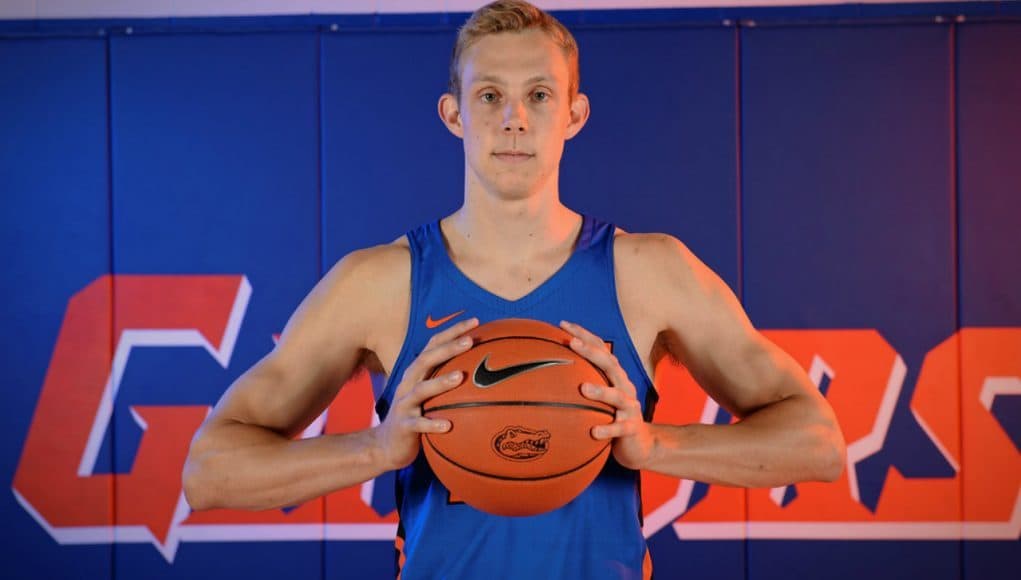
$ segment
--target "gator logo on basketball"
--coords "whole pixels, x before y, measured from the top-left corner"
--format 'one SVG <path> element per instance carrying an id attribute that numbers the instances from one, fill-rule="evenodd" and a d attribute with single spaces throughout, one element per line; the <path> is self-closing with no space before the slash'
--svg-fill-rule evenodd
<path id="1" fill-rule="evenodd" d="M 493 448 L 502 458 L 518 461 L 528 461 L 536 459 L 546 454 L 549 448 L 550 434 L 547 430 L 536 430 L 520 426 L 507 426 L 493 438 Z"/>

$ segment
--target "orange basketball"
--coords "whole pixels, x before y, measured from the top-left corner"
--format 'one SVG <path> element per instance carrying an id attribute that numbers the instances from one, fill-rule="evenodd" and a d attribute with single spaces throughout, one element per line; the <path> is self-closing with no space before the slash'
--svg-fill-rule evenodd
<path id="1" fill-rule="evenodd" d="M 582 382 L 609 385 L 604 373 L 570 348 L 571 334 L 547 323 L 524 319 L 504 319 L 481 325 L 469 333 L 474 341 L 472 348 L 434 369 L 431 377 L 459 370 L 466 376 L 462 384 L 423 403 L 424 416 L 449 420 L 452 426 L 449 432 L 422 436 L 422 448 L 432 469 L 451 494 L 451 501 L 463 501 L 476 508 L 496 515 L 523 516 L 546 512 L 568 503 L 595 479 L 610 453 L 610 442 L 593 439 L 590 428 L 614 421 L 614 408 L 583 396 L 579 389 Z"/>

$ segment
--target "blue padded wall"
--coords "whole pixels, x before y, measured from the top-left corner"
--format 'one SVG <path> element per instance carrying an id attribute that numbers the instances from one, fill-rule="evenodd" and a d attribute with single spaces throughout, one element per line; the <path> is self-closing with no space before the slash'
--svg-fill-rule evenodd
<path id="1" fill-rule="evenodd" d="M 958 113 L 961 286 L 961 326 L 1014 326 L 1021 323 L 1021 298 L 1017 291 L 1021 284 L 1021 259 L 1016 259 L 1021 248 L 1021 230 L 1018 226 L 1018 201 L 1021 190 L 1021 147 L 1018 142 L 1021 124 L 1021 75 L 1015 58 L 1021 47 L 1021 23 L 991 23 L 962 25 L 958 34 Z"/>
<path id="2" fill-rule="evenodd" d="M 742 31 L 743 195 L 745 306 L 753 322 L 761 328 L 875 328 L 903 358 L 908 370 L 883 449 L 857 465 L 862 504 L 873 511 L 880 502 L 888 467 L 893 465 L 907 475 L 945 476 L 950 469 L 911 416 L 908 404 L 925 353 L 956 331 L 953 197 L 950 181 L 949 28 L 936 26 L 774 27 Z M 934 578 L 959 578 L 959 543 L 887 542 L 761 542 L 750 544 L 749 579 L 811 577 L 823 570 L 839 570 L 840 577 L 901 578 L 907 575 Z"/>
<path id="3" fill-rule="evenodd" d="M 106 43 L 98 39 L 0 39 L 0 262 L 4 269 L 0 322 L 6 330 L 0 340 L 5 379 L 2 391 L 4 434 L 0 455 L 5 481 L 11 481 L 17 468 L 58 339 L 68 298 L 110 270 L 107 128 Z M 95 545 L 78 545 L 57 539 L 8 494 L 0 504 L 4 568 L 16 577 L 69 577 L 73 574 L 104 579 L 112 574 L 112 547 L 108 541 Z M 74 507 L 58 511 L 44 510 L 40 515 L 62 535 L 69 530 L 53 521 Z M 103 504 L 101 511 L 112 514 L 113 487 L 104 496 L 91 498 Z M 102 328 L 92 329 L 98 339 L 109 342 L 108 320 Z M 49 423 L 38 427 L 57 434 L 62 425 Z M 109 459 L 96 463 L 96 472 L 109 471 Z M 53 482 L 45 492 L 64 494 Z M 92 536 L 109 538 L 109 533 L 99 533 Z"/>
<path id="4" fill-rule="evenodd" d="M 155 291 L 194 276 L 246 277 L 252 292 L 229 363 L 223 367 L 203 348 L 170 344 L 134 349 L 125 367 L 93 472 L 125 478 L 137 473 L 151 409 L 203 409 L 272 348 L 288 317 L 324 272 L 353 249 L 390 242 L 412 227 L 455 211 L 463 198 L 463 145 L 440 124 L 435 105 L 445 86 L 455 20 L 443 15 L 342 17 L 336 31 L 326 16 L 212 22 L 150 22 L 129 33 L 117 24 L 85 38 L 57 38 L 57 27 L 34 38 L 0 38 L 0 256 L 12 282 L 4 284 L 5 420 L 4 472 L 12 482 L 39 407 L 66 309 L 77 294 L 106 273 L 125 276 L 108 300 L 129 311 L 129 277 L 146 276 Z M 679 237 L 741 297 L 753 322 L 763 330 L 874 330 L 902 359 L 906 370 L 883 445 L 855 467 L 865 530 L 868 517 L 889 508 L 891 483 L 901 479 L 951 481 L 964 466 L 951 466 L 909 407 L 927 354 L 965 328 L 1021 327 L 1020 214 L 1021 32 L 1018 22 L 786 24 L 681 23 L 669 10 L 567 14 L 581 47 L 582 89 L 593 101 L 589 125 L 566 145 L 561 176 L 562 199 L 572 208 L 614 221 L 629 231 L 664 231 Z M 255 526 L 237 514 L 196 514 L 219 526 L 194 524 L 169 548 L 138 540 L 144 529 L 112 529 L 99 521 L 74 545 L 59 542 L 11 493 L 1 504 L 6 577 L 179 578 L 385 578 L 393 573 L 392 541 L 317 539 L 319 520 L 283 542 L 281 532 Z M 1017 539 L 776 539 L 680 540 L 669 525 L 650 539 L 658 577 L 769 578 L 1008 578 L 1020 565 Z M 990 412 L 1016 446 L 1021 439 L 1021 396 L 997 396 Z M 392 479 L 383 476 L 368 499 L 378 514 L 393 509 Z M 127 514 L 111 484 L 107 513 Z M 784 16 L 810 18 L 816 8 L 788 8 Z M 109 342 L 110 318 L 94 340 Z M 958 400 L 947 397 L 944 407 L 958 417 Z M 943 507 L 960 515 L 969 495 L 961 501 Z M 764 524 L 752 513 L 748 531 Z M 697 483 L 695 503 L 708 488 Z M 272 513 L 287 518 L 294 506 Z"/>
<path id="5" fill-rule="evenodd" d="M 612 220 L 627 231 L 656 231 L 670 233 L 684 241 L 737 292 L 738 288 L 736 158 L 735 57 L 734 28 L 690 28 L 582 30 L 576 35 L 580 46 L 582 90 L 590 99 L 592 111 L 588 124 L 580 134 L 566 144 L 561 173 L 561 196 L 568 205 Z"/>
<path id="6" fill-rule="evenodd" d="M 463 200 L 463 157 L 461 141 L 447 131 L 436 112 L 439 96 L 446 90 L 449 53 L 454 37 L 450 31 L 404 32 L 386 35 L 368 33 L 324 34 L 322 56 L 324 270 L 352 249 L 389 242 L 426 220 L 439 218 L 456 210 Z"/>
<path id="7" fill-rule="evenodd" d="M 957 40 L 957 71 L 959 220 L 960 314 L 962 327 L 1018 327 L 1021 323 L 1021 231 L 1018 226 L 1021 213 L 1021 150 L 1018 137 L 1021 133 L 1021 75 L 1016 56 L 1021 53 L 1021 23 L 975 23 L 960 27 Z M 1021 564 L 1021 547 L 1016 539 L 1004 541 L 965 542 L 963 549 L 963 578 L 1004 579 L 1013 578 Z M 1021 396 L 997 396 L 989 410 L 1017 448 L 1021 448 Z M 965 496 L 966 504 L 983 492 L 967 488 Z"/>
<path id="8" fill-rule="evenodd" d="M 131 355 L 115 406 L 117 441 L 115 459 L 120 471 L 130 471 L 142 433 L 129 412 L 130 405 L 213 405 L 229 384 L 273 348 L 273 334 L 282 332 L 288 317 L 319 277 L 319 200 L 317 162 L 318 134 L 316 36 L 311 34 L 180 35 L 115 38 L 111 44 L 114 187 L 114 270 L 119 274 L 175 275 L 180 274 L 246 275 L 251 287 L 251 297 L 230 364 L 224 369 L 202 348 L 140 348 Z M 192 577 L 321 578 L 322 541 L 280 542 L 267 551 L 265 542 L 184 542 L 179 546 L 172 566 L 148 543 L 117 546 L 116 577 Z"/>

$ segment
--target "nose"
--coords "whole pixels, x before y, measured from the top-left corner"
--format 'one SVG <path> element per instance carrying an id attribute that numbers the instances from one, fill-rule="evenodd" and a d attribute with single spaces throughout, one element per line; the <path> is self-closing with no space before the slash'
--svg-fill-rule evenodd
<path id="1" fill-rule="evenodd" d="M 524 133 L 527 129 L 527 121 L 525 108 L 522 103 L 511 102 L 507 105 L 502 126 L 504 131 L 508 133 Z"/>

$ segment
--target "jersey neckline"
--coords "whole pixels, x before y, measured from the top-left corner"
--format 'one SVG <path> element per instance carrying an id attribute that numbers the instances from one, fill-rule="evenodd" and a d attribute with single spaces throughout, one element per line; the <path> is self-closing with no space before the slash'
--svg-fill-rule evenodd
<path id="1" fill-rule="evenodd" d="M 528 293 L 514 300 L 507 299 L 492 292 L 476 282 L 464 273 L 454 262 L 448 251 L 446 242 L 438 219 L 431 224 L 430 233 L 436 243 L 437 253 L 443 266 L 443 271 L 451 281 L 474 297 L 491 306 L 510 311 L 518 311 L 523 310 L 539 302 L 560 286 L 566 281 L 577 267 L 580 260 L 580 255 L 591 246 L 594 228 L 593 219 L 581 213 L 582 223 L 570 257 L 553 274 Z"/>

